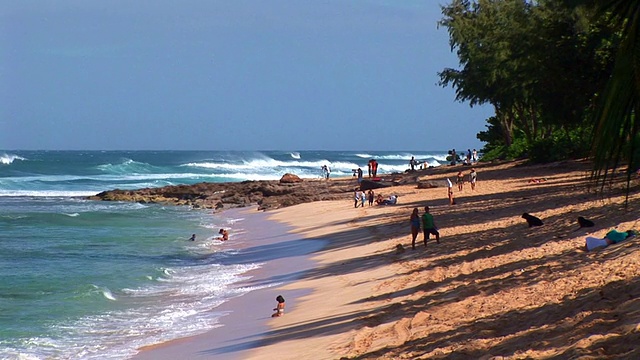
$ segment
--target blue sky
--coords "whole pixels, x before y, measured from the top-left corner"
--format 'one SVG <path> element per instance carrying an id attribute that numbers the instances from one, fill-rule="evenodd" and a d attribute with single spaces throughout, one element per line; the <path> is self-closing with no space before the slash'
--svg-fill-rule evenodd
<path id="1" fill-rule="evenodd" d="M 225 0 L 137 1 L 33 0 L 0 0 L 0 149 L 101 150 L 440 150 L 482 147 L 475 134 L 485 129 L 485 119 L 493 115 L 492 107 L 473 107 L 455 101 L 455 90 L 438 86 L 437 73 L 447 67 L 458 67 L 457 57 L 449 50 L 447 29 L 437 27 L 441 2 L 434 0 Z"/>

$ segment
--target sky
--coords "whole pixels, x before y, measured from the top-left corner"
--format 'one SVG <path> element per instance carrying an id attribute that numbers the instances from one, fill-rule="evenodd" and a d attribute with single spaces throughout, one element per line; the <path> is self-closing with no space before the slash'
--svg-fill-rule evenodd
<path id="1" fill-rule="evenodd" d="M 455 101 L 455 89 L 438 85 L 438 73 L 446 68 L 459 68 L 457 57 L 450 49 L 447 28 L 438 28 L 443 0 L 113 0 L 97 1 L 75 0 L 0 0 L 0 150 L 438 150 L 480 148 L 484 145 L 475 137 L 493 114 L 492 106 L 473 106 Z"/>

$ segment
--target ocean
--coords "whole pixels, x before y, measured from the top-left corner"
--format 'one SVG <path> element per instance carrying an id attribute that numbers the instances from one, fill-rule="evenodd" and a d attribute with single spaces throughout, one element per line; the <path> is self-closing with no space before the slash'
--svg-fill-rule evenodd
<path id="1" fill-rule="evenodd" d="M 285 173 L 292 173 L 306 179 L 322 177 L 321 166 L 328 165 L 332 176 L 352 176 L 355 168 L 362 167 L 365 173 L 368 160 L 374 157 L 379 163 L 379 173 L 404 172 L 412 156 L 431 167 L 445 164 L 446 151 L 405 152 L 289 151 L 24 151 L 0 150 L 0 359 L 127 359 L 143 346 L 202 333 L 222 325 L 223 314 L 215 311 L 218 306 L 236 297 L 258 289 L 237 285 L 250 277 L 248 273 L 265 265 L 259 262 L 238 261 L 252 237 L 238 211 L 218 213 L 186 207 L 85 200 L 86 196 L 113 189 L 132 189 L 204 182 L 236 182 L 248 180 L 277 180 Z M 230 239 L 226 242 L 217 241 L 218 228 L 230 229 Z M 196 241 L 189 241 L 191 234 L 196 234 Z M 261 287 L 281 285 L 275 282 Z"/>

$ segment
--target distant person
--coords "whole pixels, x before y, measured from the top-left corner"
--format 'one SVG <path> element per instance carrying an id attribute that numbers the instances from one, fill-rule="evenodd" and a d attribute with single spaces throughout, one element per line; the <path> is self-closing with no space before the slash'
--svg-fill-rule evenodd
<path id="1" fill-rule="evenodd" d="M 410 165 L 410 167 L 411 171 L 415 171 L 415 164 L 416 162 L 414 156 L 412 156 L 409 163 Z"/>
<path id="2" fill-rule="evenodd" d="M 370 179 L 372 176 L 372 162 L 375 160 L 371 159 L 368 162 L 368 175 Z"/>
<path id="3" fill-rule="evenodd" d="M 223 229 L 219 229 L 219 233 L 221 236 L 217 238 L 222 241 L 227 241 L 229 239 L 229 235 L 227 230 Z"/>
<path id="4" fill-rule="evenodd" d="M 363 172 L 361 168 L 359 167 L 358 166 L 357 173 L 357 179 L 358 183 L 361 183 L 363 179 Z"/>
<path id="5" fill-rule="evenodd" d="M 384 205 L 393 205 L 397 204 L 397 195 L 390 195 L 388 198 L 388 199 L 383 200 L 381 204 Z"/>
<path id="6" fill-rule="evenodd" d="M 456 181 L 459 191 L 461 191 L 463 190 L 464 180 L 464 176 L 462 172 L 463 171 L 459 171 L 458 175 L 457 173 Z"/>
<path id="7" fill-rule="evenodd" d="M 272 310 L 276 312 L 271 316 L 274 317 L 279 317 L 284 315 L 285 304 L 285 300 L 282 295 L 278 295 L 276 298 L 277 304 L 276 308 Z"/>
<path id="8" fill-rule="evenodd" d="M 331 171 L 330 167 L 328 166 L 326 166 L 326 180 L 329 180 L 330 175 Z"/>
<path id="9" fill-rule="evenodd" d="M 633 237 L 638 235 L 637 231 L 633 229 L 624 232 L 620 232 L 616 230 L 612 230 L 607 233 L 604 238 L 600 239 L 595 237 L 586 237 L 585 242 L 585 246 L 588 252 L 598 248 L 603 248 L 609 245 L 618 243 L 628 238 Z"/>
<path id="10" fill-rule="evenodd" d="M 374 198 L 375 195 L 373 190 L 371 189 L 369 189 L 368 194 L 368 200 L 369 206 L 373 206 Z"/>
<path id="11" fill-rule="evenodd" d="M 196 234 L 192 234 L 192 235 L 189 240 L 191 241 L 195 241 L 196 239 Z"/>
<path id="12" fill-rule="evenodd" d="M 384 200 L 382 194 L 378 194 L 376 200 L 376 204 L 378 205 L 382 205 L 382 204 Z"/>
<path id="13" fill-rule="evenodd" d="M 474 163 L 478 161 L 477 152 L 477 150 L 475 149 L 473 149 L 472 154 L 472 160 Z"/>
<path id="14" fill-rule="evenodd" d="M 377 177 L 378 163 L 375 159 L 372 159 L 372 174 L 374 178 Z"/>
<path id="15" fill-rule="evenodd" d="M 451 164 L 452 165 L 456 165 L 457 159 L 457 155 L 455 149 L 452 149 L 451 154 L 452 159 Z"/>
<path id="16" fill-rule="evenodd" d="M 417 236 L 420 231 L 420 223 L 421 221 L 418 208 L 414 208 L 410 218 L 411 227 L 412 243 L 412 249 L 415 250 L 415 244 Z"/>
<path id="17" fill-rule="evenodd" d="M 367 195 L 365 191 L 361 191 L 361 207 L 365 208 L 365 204 L 367 200 Z"/>
<path id="18" fill-rule="evenodd" d="M 474 168 L 472 168 L 469 175 L 469 181 L 471 186 L 471 190 L 475 190 L 475 188 L 477 180 L 477 173 Z"/>
<path id="19" fill-rule="evenodd" d="M 453 187 L 452 183 L 448 177 L 447 180 L 447 187 L 449 203 L 450 205 L 454 205 L 455 204 L 454 197 Z"/>
<path id="20" fill-rule="evenodd" d="M 468 149 L 466 159 L 466 163 L 470 165 L 472 160 L 472 153 L 470 149 Z"/>
<path id="21" fill-rule="evenodd" d="M 440 237 L 438 229 L 436 225 L 432 216 L 429 211 L 429 206 L 425 206 L 425 212 L 422 216 L 422 220 L 424 240 L 424 246 L 427 247 L 427 241 L 430 237 L 430 233 L 436 236 L 436 241 L 439 245 L 440 241 Z"/>
<path id="22" fill-rule="evenodd" d="M 357 208 L 361 197 L 361 192 L 357 187 L 354 191 L 354 208 Z"/>

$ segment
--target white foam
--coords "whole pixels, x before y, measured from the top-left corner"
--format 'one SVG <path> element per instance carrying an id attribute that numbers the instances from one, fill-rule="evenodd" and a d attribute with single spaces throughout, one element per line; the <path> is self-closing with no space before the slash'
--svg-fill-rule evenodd
<path id="1" fill-rule="evenodd" d="M 0 197 L 83 197 L 92 196 L 97 194 L 101 191 L 70 191 L 48 190 L 0 190 Z"/>
<path id="2" fill-rule="evenodd" d="M 4 153 L 0 155 L 0 164 L 8 165 L 12 164 L 15 160 L 22 160 L 22 161 L 26 160 L 26 159 L 17 155 Z"/>

